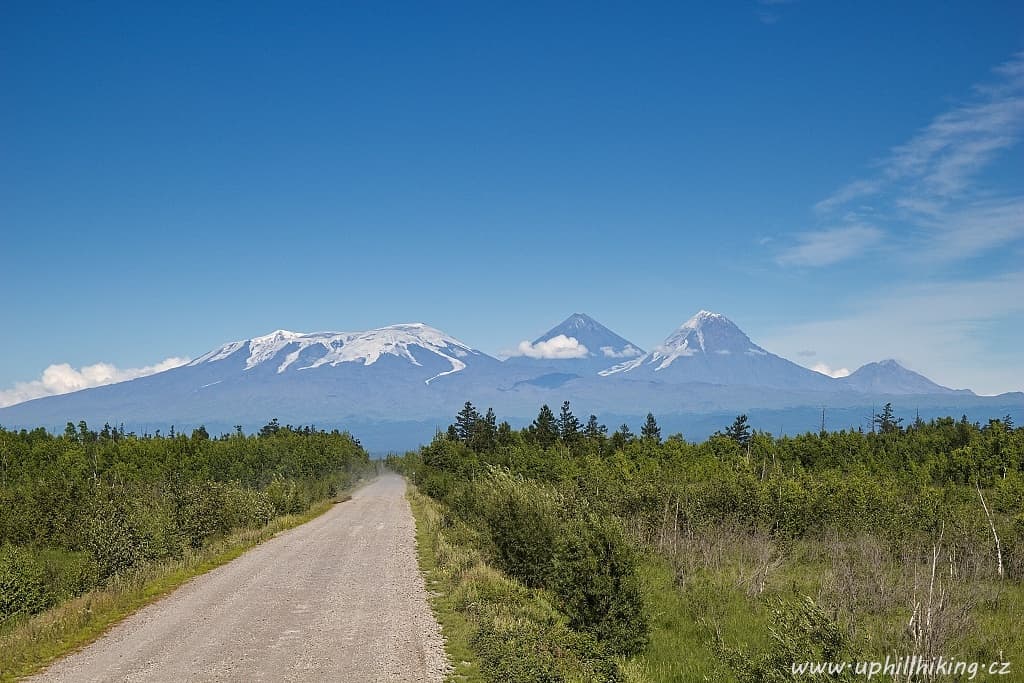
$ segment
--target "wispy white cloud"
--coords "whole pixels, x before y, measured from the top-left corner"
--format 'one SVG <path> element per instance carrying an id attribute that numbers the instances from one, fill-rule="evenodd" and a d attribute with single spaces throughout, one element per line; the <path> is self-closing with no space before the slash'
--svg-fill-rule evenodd
<path id="1" fill-rule="evenodd" d="M 620 351 L 616 351 L 612 346 L 607 346 L 599 347 L 604 356 L 608 358 L 631 358 L 642 355 L 642 351 L 628 344 Z"/>
<path id="2" fill-rule="evenodd" d="M 814 371 L 834 378 L 839 378 L 849 376 L 852 372 L 847 368 L 843 367 L 837 368 L 833 368 L 825 363 L 818 362 L 810 368 Z"/>
<path id="3" fill-rule="evenodd" d="M 890 230 L 910 247 L 899 252 L 934 261 L 966 259 L 1024 239 L 1024 195 L 993 193 L 990 188 L 979 188 L 978 178 L 997 158 L 1019 143 L 1024 133 L 1024 51 L 993 70 L 999 79 L 974 86 L 970 100 L 936 116 L 929 124 L 878 162 L 876 174 L 852 181 L 814 206 L 819 218 L 834 225 L 836 221 L 900 226 L 903 230 Z M 800 259 L 787 259 L 785 251 L 778 261 L 783 264 L 800 263 Z"/>
<path id="4" fill-rule="evenodd" d="M 103 362 L 85 366 L 77 369 L 66 363 L 54 364 L 47 367 L 42 373 L 39 379 L 16 383 L 12 388 L 0 391 L 0 408 L 38 398 L 68 393 L 88 388 L 129 380 L 162 372 L 189 363 L 189 358 L 170 357 L 153 365 L 139 368 L 119 368 L 112 364 Z"/>
<path id="5" fill-rule="evenodd" d="M 532 344 L 527 341 L 520 342 L 516 350 L 508 355 L 515 356 L 523 356 L 540 359 L 561 359 L 582 358 L 588 355 L 589 351 L 585 345 L 581 344 L 577 338 L 559 334 L 547 340 Z"/>
<path id="6" fill-rule="evenodd" d="M 775 258 L 780 265 L 808 266 L 815 267 L 829 265 L 855 257 L 876 245 L 882 240 L 883 232 L 871 225 L 856 224 L 847 226 L 832 228 L 820 231 L 803 233 L 796 235 L 796 244 L 783 251 Z"/>

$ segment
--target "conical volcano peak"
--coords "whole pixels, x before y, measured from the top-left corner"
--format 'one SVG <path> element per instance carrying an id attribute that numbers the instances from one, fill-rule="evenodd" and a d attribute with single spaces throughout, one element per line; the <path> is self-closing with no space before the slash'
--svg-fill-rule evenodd
<path id="1" fill-rule="evenodd" d="M 844 384 L 864 393 L 874 393 L 898 395 L 921 394 L 919 395 L 956 393 L 956 390 L 940 385 L 920 374 L 907 368 L 894 359 L 886 359 L 881 361 L 868 363 L 858 368 L 855 372 L 839 380 Z"/>
<path id="2" fill-rule="evenodd" d="M 690 327 L 697 327 L 706 322 L 713 321 L 723 320 L 732 324 L 724 315 L 703 309 L 702 309 L 685 322 L 683 326 Z"/>
<path id="3" fill-rule="evenodd" d="M 570 358 L 577 360 L 582 359 L 592 359 L 600 365 L 608 359 L 630 358 L 642 355 L 644 351 L 586 314 L 576 312 L 537 338 L 531 343 L 521 342 L 519 355 L 548 360 Z M 570 345 L 580 353 L 570 356 L 559 356 L 553 352 Z M 558 349 L 551 346 L 553 342 Z"/>
<path id="4" fill-rule="evenodd" d="M 722 314 L 701 310 L 685 322 L 663 342 L 662 348 L 670 355 L 674 352 L 682 352 L 682 355 L 691 355 L 695 353 L 727 352 L 732 353 L 740 353 L 752 350 L 761 351 L 740 328 Z"/>
<path id="5" fill-rule="evenodd" d="M 574 313 L 556 327 L 564 329 L 606 330 L 606 328 L 588 315 L 583 313 Z"/>

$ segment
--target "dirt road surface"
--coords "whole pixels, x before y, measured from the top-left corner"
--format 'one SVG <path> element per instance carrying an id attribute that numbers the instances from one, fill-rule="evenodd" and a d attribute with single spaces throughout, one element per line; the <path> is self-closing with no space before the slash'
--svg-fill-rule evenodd
<path id="1" fill-rule="evenodd" d="M 53 664 L 32 681 L 352 681 L 442 681 L 447 669 L 442 633 L 430 609 L 415 553 L 414 520 L 404 495 L 405 481 L 396 475 L 384 475 L 323 515 L 262 544 L 233 561 L 187 583 L 167 597 L 135 613 L 90 646 Z"/>

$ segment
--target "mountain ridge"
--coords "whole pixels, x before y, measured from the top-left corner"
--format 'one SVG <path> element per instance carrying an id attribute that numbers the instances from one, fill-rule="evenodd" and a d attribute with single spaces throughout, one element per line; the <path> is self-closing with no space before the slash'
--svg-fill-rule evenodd
<path id="1" fill-rule="evenodd" d="M 558 405 L 564 400 L 596 414 L 642 416 L 646 414 L 691 416 L 764 410 L 798 411 L 810 406 L 835 406 L 852 414 L 893 399 L 910 404 L 974 406 L 1024 403 L 1024 395 L 1012 394 L 991 398 L 944 387 L 890 360 L 866 365 L 846 378 L 836 379 L 806 368 L 761 348 L 726 316 L 702 310 L 671 332 L 655 349 L 646 352 L 585 314 L 574 314 L 527 345 L 534 347 L 556 340 L 585 340 L 598 347 L 573 357 L 533 358 L 518 355 L 501 361 L 425 323 L 402 323 L 360 332 L 297 332 L 280 329 L 264 335 L 222 344 L 185 365 L 136 379 L 33 400 L 0 409 L 0 425 L 62 429 L 66 422 L 157 425 L 229 424 L 256 428 L 274 416 L 290 422 L 342 426 L 358 423 L 374 433 L 384 433 L 383 424 L 419 425 L 428 440 L 428 425 L 442 426 L 468 399 L 514 420 L 534 415 L 541 404 Z M 601 347 L 618 354 L 632 347 L 639 355 L 624 360 L 610 357 Z"/>

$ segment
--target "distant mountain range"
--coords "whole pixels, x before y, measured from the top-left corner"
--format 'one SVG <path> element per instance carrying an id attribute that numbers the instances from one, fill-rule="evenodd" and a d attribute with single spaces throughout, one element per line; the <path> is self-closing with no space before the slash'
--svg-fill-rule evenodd
<path id="1" fill-rule="evenodd" d="M 275 416 L 283 423 L 349 427 L 377 451 L 410 447 L 429 439 L 468 399 L 519 425 L 533 417 L 543 402 L 555 406 L 569 399 L 579 415 L 594 413 L 611 425 L 654 412 L 665 428 L 697 439 L 712 430 L 717 421 L 740 412 L 750 413 L 754 425 L 773 431 L 804 431 L 820 424 L 808 416 L 832 412 L 832 428 L 859 427 L 877 406 L 890 401 L 905 414 L 937 415 L 965 413 L 980 419 L 1011 413 L 1024 422 L 1024 394 L 1016 392 L 988 398 L 942 386 L 892 360 L 869 363 L 848 376 L 837 379 L 812 371 L 761 348 L 724 315 L 701 310 L 648 352 L 585 315 L 577 312 L 530 343 L 522 342 L 513 357 L 501 361 L 423 323 L 400 324 L 362 332 L 297 333 L 284 330 L 225 344 L 184 366 L 129 381 L 31 401 L 0 409 L 0 425 L 62 429 L 66 422 L 125 424 L 132 431 L 187 429 L 203 424 L 212 430 L 255 429 Z M 758 414 L 771 424 L 757 425 Z"/>

